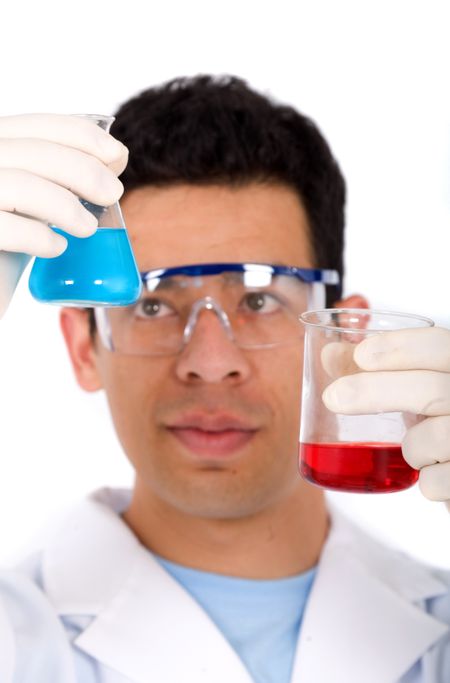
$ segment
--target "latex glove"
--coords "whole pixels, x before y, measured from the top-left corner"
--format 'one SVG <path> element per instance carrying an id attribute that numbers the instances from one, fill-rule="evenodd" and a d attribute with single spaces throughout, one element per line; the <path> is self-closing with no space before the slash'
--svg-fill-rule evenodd
<path id="1" fill-rule="evenodd" d="M 419 485 L 422 492 L 428 499 L 450 502 L 450 330 L 434 327 L 384 332 L 367 338 L 355 346 L 345 343 L 340 355 L 345 358 L 346 371 L 354 373 L 338 378 L 326 388 L 322 398 L 327 408 L 335 413 L 348 414 L 365 414 L 396 411 L 410 412 L 426 416 L 424 420 L 408 429 L 402 444 L 403 457 L 412 467 L 420 470 Z M 336 376 L 336 369 L 326 356 L 337 357 L 331 350 L 324 356 L 330 367 L 330 376 Z M 350 346 L 352 358 L 348 358 Z"/>
<path id="2" fill-rule="evenodd" d="M 95 233 L 98 220 L 79 203 L 78 196 L 100 206 L 108 206 L 117 201 L 123 192 L 123 186 L 117 177 L 125 168 L 128 158 L 128 152 L 125 146 L 90 121 L 72 116 L 48 114 L 31 114 L 5 117 L 0 117 L 0 318 L 5 313 L 20 278 L 31 256 L 54 257 L 62 254 L 67 245 L 67 240 L 49 228 L 48 223 L 56 225 L 73 236 L 86 237 Z"/>

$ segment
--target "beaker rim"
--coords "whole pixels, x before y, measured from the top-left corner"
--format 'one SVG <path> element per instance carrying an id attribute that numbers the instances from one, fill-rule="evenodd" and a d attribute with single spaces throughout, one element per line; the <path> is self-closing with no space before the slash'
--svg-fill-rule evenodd
<path id="1" fill-rule="evenodd" d="M 303 313 L 299 316 L 299 320 L 304 324 L 308 326 L 335 331 L 351 332 L 360 333 L 379 332 L 400 330 L 400 329 L 433 327 L 435 323 L 432 319 L 422 315 L 402 312 L 398 311 L 390 311 L 378 309 L 352 308 L 343 308 L 330 308 L 317 310 L 307 311 Z M 316 316 L 318 317 L 327 315 L 331 317 L 332 314 L 342 314 L 388 317 L 389 319 L 396 318 L 402 318 L 408 320 L 413 320 L 423 324 L 415 325 L 411 325 L 397 326 L 383 329 L 379 327 L 366 327 L 362 328 L 327 324 L 319 321 L 315 322 L 308 320 L 309 317 Z"/>

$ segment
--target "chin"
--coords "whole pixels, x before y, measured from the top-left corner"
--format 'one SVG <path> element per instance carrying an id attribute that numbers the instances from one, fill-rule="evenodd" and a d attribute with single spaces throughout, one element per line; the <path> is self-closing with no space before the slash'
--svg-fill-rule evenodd
<path id="1" fill-rule="evenodd" d="M 187 481 L 180 482 L 179 486 L 167 487 L 161 492 L 165 502 L 183 514 L 206 519 L 238 519 L 255 515 L 272 505 L 284 495 L 280 492 L 273 488 L 273 481 L 267 481 L 265 486 L 257 486 L 253 484 L 247 487 L 243 486 L 243 482 L 239 480 L 239 476 L 237 472 L 223 482 L 223 474 L 216 473 L 222 480 L 212 482 L 213 473 L 209 471 L 207 481 L 203 481 L 200 487 L 198 481 L 189 485 Z"/>

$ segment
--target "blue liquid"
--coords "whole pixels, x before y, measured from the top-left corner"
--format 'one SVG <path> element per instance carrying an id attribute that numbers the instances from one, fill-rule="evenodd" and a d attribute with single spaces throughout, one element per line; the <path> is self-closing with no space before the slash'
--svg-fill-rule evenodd
<path id="1" fill-rule="evenodd" d="M 80 306 L 128 306 L 138 300 L 142 290 L 142 283 L 126 230 L 121 228 L 99 228 L 91 237 L 83 238 L 76 237 L 56 228 L 51 228 L 68 239 L 68 245 L 64 253 L 54 258 L 36 258 L 29 279 L 29 289 L 34 298 L 41 302 Z"/>

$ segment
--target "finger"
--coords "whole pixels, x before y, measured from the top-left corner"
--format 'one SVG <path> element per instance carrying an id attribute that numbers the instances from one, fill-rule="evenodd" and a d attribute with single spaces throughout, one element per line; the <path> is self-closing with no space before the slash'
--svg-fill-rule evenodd
<path id="1" fill-rule="evenodd" d="M 368 337 L 355 348 L 354 360 L 362 370 L 389 370 L 426 369 L 446 372 L 450 370 L 450 330 L 437 327 L 409 329 L 385 332 Z"/>
<path id="2" fill-rule="evenodd" d="M 329 377 L 335 379 L 344 375 L 352 374 L 359 371 L 360 369 L 353 360 L 353 356 L 355 345 L 349 342 L 330 342 L 323 347 L 321 353 L 321 359 L 322 365 Z"/>
<path id="3" fill-rule="evenodd" d="M 0 233 L 2 241 L 1 249 L 7 252 L 23 252 L 35 256 L 50 258 L 58 256 L 64 252 L 67 245 L 67 240 L 61 235 L 52 230 L 48 225 L 40 221 L 25 217 L 0 211 Z"/>
<path id="4" fill-rule="evenodd" d="M 35 174 L 69 189 L 77 195 L 95 204 L 102 206 L 108 206 L 116 202 L 123 192 L 123 185 L 113 172 L 95 157 L 80 151 L 51 142 L 40 140 L 8 140 L 0 139 L 0 168 L 7 169 L 19 169 Z"/>
<path id="5" fill-rule="evenodd" d="M 447 462 L 430 465 L 422 468 L 419 475 L 419 486 L 421 491 L 426 498 L 435 501 L 448 501 L 450 498 L 450 462 Z"/>
<path id="6" fill-rule="evenodd" d="M 98 222 L 94 215 L 84 208 L 76 196 L 68 190 L 58 185 L 26 171 L 0 169 L 0 210 L 14 213 L 23 214 L 57 226 L 76 236 L 83 237 L 90 236 L 95 232 Z M 4 234 L 0 232 L 0 249 L 4 248 L 3 241 Z"/>
<path id="7" fill-rule="evenodd" d="M 91 121 L 83 117 L 53 114 L 24 114 L 14 116 L 0 117 L 0 138 L 13 139 L 38 139 L 45 140 L 82 151 L 97 158 L 112 169 L 117 169 L 117 173 L 122 172 L 126 165 L 128 157 L 128 150 L 122 143 Z"/>
<path id="8" fill-rule="evenodd" d="M 419 469 L 428 465 L 450 461 L 450 416 L 431 417 L 409 428 L 402 443 L 402 452 L 405 459 L 414 469 Z"/>
<path id="9" fill-rule="evenodd" d="M 339 378 L 327 387 L 323 393 L 322 398 L 327 408 L 333 412 L 344 414 L 367 414 L 402 411 L 429 416 L 450 415 L 450 374 L 442 372 L 410 370 L 393 372 L 364 372 Z"/>

